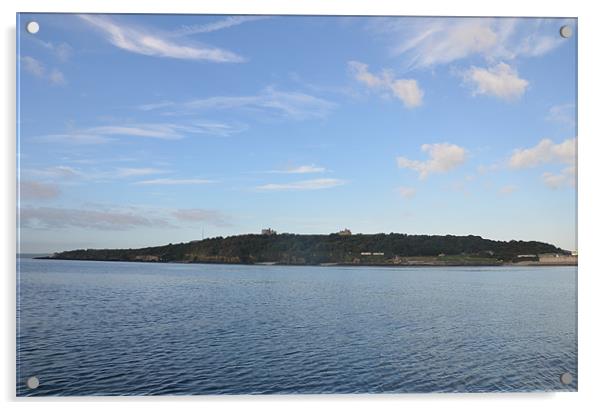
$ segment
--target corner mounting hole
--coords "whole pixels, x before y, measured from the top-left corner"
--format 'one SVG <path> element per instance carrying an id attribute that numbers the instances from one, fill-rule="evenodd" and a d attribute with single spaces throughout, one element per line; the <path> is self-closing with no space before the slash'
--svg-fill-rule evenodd
<path id="1" fill-rule="evenodd" d="M 33 376 L 28 378 L 26 383 L 28 388 L 30 389 L 34 389 L 38 388 L 40 383 L 38 378 L 35 376 Z"/>
<path id="2" fill-rule="evenodd" d="M 571 384 L 573 380 L 573 377 L 571 373 L 570 372 L 566 372 L 561 375 L 560 380 L 562 384 L 567 385 Z"/>
<path id="3" fill-rule="evenodd" d="M 40 27 L 38 23 L 35 21 L 31 21 L 27 23 L 26 28 L 27 32 L 31 34 L 35 34 L 39 31 Z"/>
<path id="4" fill-rule="evenodd" d="M 561 27 L 559 32 L 561 37 L 566 38 L 568 38 L 572 36 L 572 29 L 570 26 L 566 25 L 565 25 Z"/>

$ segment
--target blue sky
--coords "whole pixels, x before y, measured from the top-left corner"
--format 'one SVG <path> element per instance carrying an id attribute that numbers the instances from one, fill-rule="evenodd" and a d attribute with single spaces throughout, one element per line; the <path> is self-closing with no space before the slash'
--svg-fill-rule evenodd
<path id="1" fill-rule="evenodd" d="M 576 19 L 491 19 L 351 17 L 21 14 L 18 18 L 20 242 L 22 252 L 44 252 L 93 247 L 135 247 L 187 241 L 212 236 L 251 233 L 270 226 L 280 232 L 331 233 L 347 227 L 355 233 L 397 232 L 436 234 L 473 234 L 494 239 L 538 240 L 576 250 L 576 35 L 564 40 L 558 33 L 561 25 L 570 25 L 576 34 Z M 24 31 L 31 19 L 41 24 L 35 36 Z"/>

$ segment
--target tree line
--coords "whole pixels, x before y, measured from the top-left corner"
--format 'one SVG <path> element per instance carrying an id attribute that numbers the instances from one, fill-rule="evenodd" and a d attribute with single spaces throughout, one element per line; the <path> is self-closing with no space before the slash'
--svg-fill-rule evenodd
<path id="1" fill-rule="evenodd" d="M 472 235 L 464 236 L 442 235 L 411 235 L 398 233 L 382 234 L 360 234 L 344 236 L 336 234 L 324 235 L 309 235 L 287 234 L 262 235 L 250 234 L 211 238 L 200 241 L 134 249 L 81 249 L 56 253 L 51 258 L 62 259 L 121 261 L 141 261 L 225 263 L 263 263 L 274 262 L 284 264 L 310 264 L 333 263 L 353 264 L 362 263 L 386 263 L 408 257 L 435 257 L 443 255 L 463 255 L 490 259 L 494 261 L 513 261 L 520 255 L 536 255 L 544 253 L 569 253 L 551 244 L 534 241 L 495 241 Z M 379 257 L 367 258 L 361 253 L 377 253 Z"/>

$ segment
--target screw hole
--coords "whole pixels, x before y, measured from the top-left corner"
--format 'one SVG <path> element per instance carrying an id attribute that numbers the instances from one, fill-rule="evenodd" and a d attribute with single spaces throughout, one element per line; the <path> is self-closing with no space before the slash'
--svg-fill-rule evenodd
<path id="1" fill-rule="evenodd" d="M 571 384 L 573 380 L 573 377 L 571 373 L 567 372 L 566 372 L 561 375 L 560 380 L 562 384 L 567 385 Z"/>
<path id="2" fill-rule="evenodd" d="M 30 389 L 34 389 L 38 388 L 40 383 L 38 378 L 35 376 L 33 376 L 28 378 L 26 383 L 28 388 Z"/>
<path id="3" fill-rule="evenodd" d="M 566 25 L 560 28 L 560 36 L 564 38 L 568 38 L 572 36 L 572 29 L 570 26 Z"/>

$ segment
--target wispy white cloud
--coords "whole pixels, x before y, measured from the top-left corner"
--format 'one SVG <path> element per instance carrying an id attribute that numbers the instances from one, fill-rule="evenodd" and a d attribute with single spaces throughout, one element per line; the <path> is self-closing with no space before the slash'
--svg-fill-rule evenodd
<path id="1" fill-rule="evenodd" d="M 32 57 L 28 56 L 24 56 L 20 57 L 21 67 L 27 72 L 33 75 L 38 78 L 43 79 L 47 81 L 53 85 L 62 85 L 67 84 L 63 73 L 56 69 L 51 69 L 50 71 L 38 60 Z"/>
<path id="2" fill-rule="evenodd" d="M 319 179 L 307 180 L 289 183 L 273 183 L 261 185 L 256 187 L 256 190 L 261 191 L 290 191 L 313 190 L 327 189 L 343 185 L 347 182 L 339 179 L 329 178 L 321 178 Z"/>
<path id="3" fill-rule="evenodd" d="M 116 139 L 75 131 L 65 133 L 51 134 L 32 137 L 31 139 L 36 142 L 58 144 L 90 145 L 103 144 L 114 141 Z"/>
<path id="4" fill-rule="evenodd" d="M 241 132 L 247 128 L 243 125 L 236 125 L 214 122 L 192 122 L 188 123 L 139 123 L 119 125 L 109 125 L 92 127 L 79 130 L 73 130 L 67 133 L 61 134 L 53 134 L 34 137 L 37 142 L 62 143 L 85 144 L 101 144 L 114 141 L 116 137 L 123 136 L 149 138 L 168 140 L 178 140 L 184 138 L 190 134 L 200 134 L 220 136 L 229 136 L 236 133 Z"/>
<path id="5" fill-rule="evenodd" d="M 35 36 L 32 36 L 28 38 L 35 43 L 42 47 L 57 58 L 60 62 L 64 63 L 68 61 L 72 55 L 73 49 L 69 44 L 65 42 L 55 43 L 48 41 L 44 41 Z"/>
<path id="6" fill-rule="evenodd" d="M 115 171 L 114 176 L 127 178 L 128 177 L 144 176 L 160 174 L 168 173 L 169 171 L 162 169 L 147 167 L 143 167 L 139 168 L 119 168 Z"/>
<path id="7" fill-rule="evenodd" d="M 120 24 L 115 19 L 101 15 L 78 15 L 81 19 L 99 30 L 110 43 L 119 48 L 134 53 L 150 56 L 179 59 L 208 61 L 220 63 L 236 63 L 246 61 L 240 56 L 227 50 L 179 40 L 170 39 L 169 33 L 164 33 L 155 28 L 137 27 L 131 24 Z"/>
<path id="8" fill-rule="evenodd" d="M 251 22 L 270 18 L 270 16 L 229 16 L 227 17 L 210 23 L 194 25 L 185 25 L 180 29 L 173 32 L 169 35 L 176 37 L 203 33 L 207 33 L 225 29 L 239 25 L 247 22 Z"/>
<path id="9" fill-rule="evenodd" d="M 397 157 L 397 167 L 410 169 L 419 173 L 421 179 L 426 178 L 429 174 L 436 173 L 442 173 L 450 171 L 464 163 L 467 157 L 467 150 L 455 144 L 443 143 L 437 143 L 435 144 L 423 144 L 420 149 L 428 154 L 429 159 L 424 161 L 412 160 L 401 156 Z"/>
<path id="10" fill-rule="evenodd" d="M 19 181 L 20 193 L 20 200 L 49 200 L 54 199 L 58 197 L 60 193 L 60 189 L 56 184 L 42 183 L 34 181 Z"/>
<path id="11" fill-rule="evenodd" d="M 546 117 L 546 120 L 563 124 L 570 126 L 575 126 L 575 105 L 571 103 L 567 104 L 554 105 L 550 108 Z"/>
<path id="12" fill-rule="evenodd" d="M 161 102 L 138 105 L 140 106 L 136 107 L 140 110 L 145 111 L 150 111 L 162 108 L 170 107 L 174 105 L 175 105 L 175 103 L 171 101 L 159 101 Z"/>
<path id="13" fill-rule="evenodd" d="M 287 174 L 305 174 L 318 173 L 322 173 L 326 172 L 326 168 L 317 166 L 313 164 L 309 165 L 303 165 L 294 167 L 290 167 L 284 170 L 276 170 L 268 171 L 268 173 Z"/>
<path id="14" fill-rule="evenodd" d="M 483 53 L 494 48 L 498 40 L 493 28 L 488 22 L 480 19 L 434 19 L 430 20 L 422 20 L 419 27 L 417 21 L 407 28 L 414 31 L 408 40 L 404 41 L 395 48 L 394 52 L 398 54 L 409 53 L 409 66 L 419 68 L 448 63 L 468 56 L 475 53 Z"/>
<path id="15" fill-rule="evenodd" d="M 507 64 L 502 62 L 494 66 L 486 68 L 477 67 L 473 66 L 463 74 L 464 81 L 473 87 L 473 95 L 484 94 L 500 98 L 509 101 L 518 99 L 523 95 L 529 83 L 527 80 L 520 78 L 516 70 L 511 67 Z"/>
<path id="16" fill-rule="evenodd" d="M 272 88 L 269 88 L 258 95 L 252 96 L 218 97 L 212 97 L 204 99 L 200 99 L 184 103 L 183 107 L 191 110 L 244 108 L 263 111 L 272 112 L 294 119 L 319 118 L 325 117 L 335 106 L 335 104 L 317 97 L 307 94 L 299 92 L 284 92 L 276 90 Z"/>
<path id="17" fill-rule="evenodd" d="M 520 149 L 516 149 L 508 161 L 508 165 L 512 168 L 518 169 L 525 168 L 531 168 L 547 164 L 555 165 L 564 164 L 564 168 L 559 172 L 543 172 L 542 179 L 545 185 L 553 189 L 557 189 L 562 187 L 575 186 L 576 182 L 576 138 L 571 138 L 559 143 L 555 143 L 549 139 L 543 139 L 536 145 L 530 148 Z"/>
<path id="18" fill-rule="evenodd" d="M 185 222 L 199 222 L 208 223 L 215 226 L 230 226 L 231 224 L 227 221 L 228 217 L 220 211 L 209 209 L 194 208 L 190 209 L 177 209 L 171 214 L 178 220 Z"/>
<path id="19" fill-rule="evenodd" d="M 258 94 L 241 96 L 218 96 L 198 99 L 182 102 L 165 101 L 154 104 L 146 104 L 138 107 L 143 110 L 148 111 L 169 108 L 171 113 L 185 114 L 195 114 L 200 111 L 241 109 L 256 113 L 260 112 L 269 115 L 274 115 L 297 120 L 325 117 L 336 107 L 335 103 L 301 92 L 286 92 L 277 90 L 272 87 L 268 87 Z"/>
<path id="20" fill-rule="evenodd" d="M 158 178 L 160 179 L 145 180 L 137 182 L 136 184 L 143 185 L 202 185 L 214 183 L 217 181 L 207 179 L 193 178 L 178 179 L 176 178 Z"/>
<path id="21" fill-rule="evenodd" d="M 499 193 L 503 195 L 509 195 L 515 192 L 518 188 L 514 185 L 504 185 L 506 186 L 502 186 L 499 190 Z"/>
<path id="22" fill-rule="evenodd" d="M 115 135 L 122 136 L 131 136 L 152 138 L 165 139 L 181 139 L 183 136 L 178 131 L 178 126 L 174 124 L 132 124 L 134 125 L 103 126 L 88 128 L 83 132 L 101 136 Z"/>
<path id="23" fill-rule="evenodd" d="M 60 85 L 66 84 L 66 81 L 64 76 L 63 73 L 56 69 L 54 69 L 49 72 L 48 76 L 48 80 L 49 80 L 51 84 Z"/>
<path id="24" fill-rule="evenodd" d="M 197 122 L 190 126 L 185 126 L 181 128 L 183 132 L 187 132 L 211 135 L 224 137 L 228 137 L 233 135 L 244 131 L 248 129 L 247 125 L 243 124 L 229 124 L 217 122 Z"/>
<path id="25" fill-rule="evenodd" d="M 400 187 L 396 189 L 399 195 L 406 199 L 410 199 L 414 197 L 416 193 L 416 189 L 411 187 Z"/>
<path id="26" fill-rule="evenodd" d="M 46 178 L 62 180 L 78 177 L 83 175 L 79 170 L 69 166 L 60 165 L 58 166 L 54 166 L 38 169 L 31 169 L 23 168 L 22 171 L 24 173 L 29 173 L 36 176 Z"/>
<path id="27" fill-rule="evenodd" d="M 20 209 L 20 223 L 22 228 L 41 229 L 54 229 L 75 228 L 119 231 L 143 227 L 164 227 L 170 225 L 166 219 L 144 217 L 137 213 L 129 211 L 119 210 L 105 210 L 83 209 L 48 207 L 26 207 Z"/>
<path id="28" fill-rule="evenodd" d="M 60 165 L 43 168 L 23 168 L 21 174 L 44 179 L 45 181 L 62 182 L 76 182 L 80 181 L 91 182 L 105 182 L 111 180 L 116 180 L 169 173 L 170 171 L 165 169 L 148 167 L 124 167 L 104 169 L 94 168 L 75 168 L 70 166 Z"/>
<path id="29" fill-rule="evenodd" d="M 575 165 L 564 168 L 560 173 L 545 172 L 542 176 L 545 185 L 552 189 L 558 189 L 564 187 L 571 187 L 575 186 L 576 181 L 575 170 Z"/>
<path id="30" fill-rule="evenodd" d="M 32 57 L 28 56 L 24 56 L 20 58 L 22 66 L 26 71 L 35 76 L 41 78 L 46 75 L 46 70 L 42 63 L 36 59 Z"/>
<path id="31" fill-rule="evenodd" d="M 477 55 L 489 61 L 510 60 L 520 57 L 536 57 L 550 52 L 562 44 L 563 40 L 558 34 L 558 27 L 562 24 L 558 20 L 548 21 L 539 19 L 494 18 L 382 18 L 371 20 L 369 26 L 370 30 L 386 38 L 391 45 L 391 54 L 403 57 L 406 70 L 434 67 Z"/>
<path id="32" fill-rule="evenodd" d="M 221 227 L 231 226 L 233 217 L 217 209 L 189 208 L 180 209 L 176 208 L 161 208 L 138 205 L 124 206 L 99 203 L 85 203 L 78 207 L 22 206 L 20 210 L 20 227 L 37 230 L 56 230 L 74 228 L 107 231 L 120 231 L 157 228 L 162 229 L 183 226 L 189 227 L 199 224 Z"/>
<path id="33" fill-rule="evenodd" d="M 383 92 L 387 95 L 393 96 L 401 101 L 408 108 L 413 108 L 421 105 L 424 93 L 419 86 L 417 81 L 413 79 L 396 79 L 392 70 L 384 70 L 379 74 L 373 74 L 368 69 L 368 65 L 364 63 L 356 61 L 350 61 L 348 64 L 352 74 L 356 80 L 371 89 Z"/>
<path id="34" fill-rule="evenodd" d="M 550 163 L 560 163 L 574 165 L 576 158 L 576 138 L 571 138 L 557 144 L 549 139 L 542 139 L 538 144 L 533 147 L 524 149 L 516 149 L 509 160 L 510 167 L 515 168 L 525 168 L 534 167 L 541 164 Z"/>
<path id="35" fill-rule="evenodd" d="M 552 51 L 561 45 L 565 40 L 558 35 L 558 27 L 564 24 L 557 21 L 553 21 L 554 27 L 550 28 L 549 24 L 543 27 L 548 29 L 546 33 L 543 33 L 537 28 L 531 33 L 524 36 L 518 43 L 515 48 L 508 51 L 506 55 L 511 58 L 517 56 L 536 57 L 544 55 Z M 538 21 L 543 24 L 543 19 Z M 542 27 L 541 23 L 538 27 Z"/>

